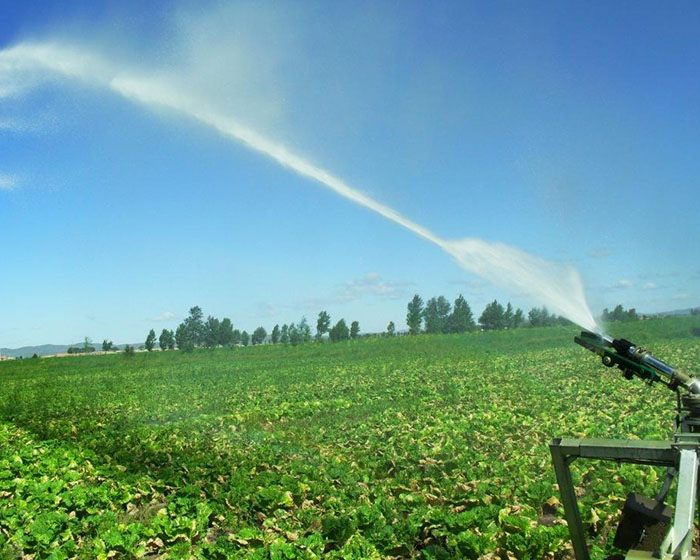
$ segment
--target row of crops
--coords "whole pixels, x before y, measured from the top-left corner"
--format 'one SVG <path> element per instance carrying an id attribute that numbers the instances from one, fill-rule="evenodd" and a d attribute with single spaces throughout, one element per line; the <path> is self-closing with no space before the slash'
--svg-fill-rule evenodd
<path id="1" fill-rule="evenodd" d="M 332 345 L 276 346 L 183 353 L 175 352 L 30 360 L 0 364 L 0 558 L 442 558 L 570 559 L 570 548 L 549 458 L 548 441 L 554 436 L 666 439 L 672 431 L 674 397 L 670 392 L 623 380 L 571 341 L 575 329 L 561 327 L 463 335 L 367 339 Z M 608 555 L 616 517 L 628 491 L 656 491 L 659 470 L 581 462 L 573 468 L 595 559 Z M 698 318 L 681 318 L 620 325 L 626 337 L 650 345 L 658 356 L 689 370 L 700 370 L 700 338 L 692 334 Z"/>

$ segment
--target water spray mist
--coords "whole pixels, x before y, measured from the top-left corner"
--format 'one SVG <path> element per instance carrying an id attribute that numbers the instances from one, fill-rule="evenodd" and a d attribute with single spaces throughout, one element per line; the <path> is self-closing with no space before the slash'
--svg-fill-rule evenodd
<path id="1" fill-rule="evenodd" d="M 124 71 L 96 56 L 56 44 L 22 44 L 0 52 L 0 91 L 17 89 L 26 84 L 56 76 L 80 80 L 94 86 L 104 87 L 142 105 L 163 108 L 192 119 L 217 131 L 221 134 L 271 158 L 281 165 L 394 222 L 437 246 L 455 259 L 461 267 L 512 293 L 524 293 L 586 329 L 593 331 L 599 330 L 587 304 L 581 279 L 575 269 L 546 261 L 515 248 L 474 238 L 456 241 L 444 240 L 427 228 L 405 217 L 395 210 L 377 201 L 325 170 L 223 114 L 216 112 L 205 100 L 189 96 L 180 88 L 176 88 L 166 80 L 142 77 Z"/>

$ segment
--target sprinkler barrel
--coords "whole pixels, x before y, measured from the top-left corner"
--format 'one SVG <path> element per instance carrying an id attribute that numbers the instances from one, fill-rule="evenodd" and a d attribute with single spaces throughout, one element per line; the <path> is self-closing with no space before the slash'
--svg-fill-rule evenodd
<path id="1" fill-rule="evenodd" d="M 680 386 L 692 393 L 700 394 L 700 381 L 693 377 L 680 371 L 654 356 L 646 349 L 636 345 L 625 339 L 612 339 L 610 336 L 583 331 L 573 340 L 578 344 L 600 356 L 604 365 L 608 367 L 617 367 L 622 371 L 625 378 L 630 379 L 636 376 L 650 384 L 659 381 L 674 390 Z"/>

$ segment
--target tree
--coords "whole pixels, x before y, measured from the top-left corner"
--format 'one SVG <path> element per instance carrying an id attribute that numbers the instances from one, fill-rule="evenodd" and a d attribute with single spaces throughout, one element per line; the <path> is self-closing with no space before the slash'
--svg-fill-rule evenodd
<path id="1" fill-rule="evenodd" d="M 329 314 L 325 311 L 321 311 L 318 316 L 316 330 L 317 328 L 316 340 L 320 341 L 325 333 L 327 333 L 330 327 L 331 318 Z"/>
<path id="2" fill-rule="evenodd" d="M 423 316 L 423 300 L 417 293 L 408 305 L 407 308 L 408 310 L 406 320 L 409 329 L 409 333 L 413 335 L 420 333 Z"/>
<path id="3" fill-rule="evenodd" d="M 279 342 L 280 338 L 280 328 L 278 324 L 276 324 L 273 328 L 271 335 L 271 341 L 273 344 L 277 344 Z"/>
<path id="4" fill-rule="evenodd" d="M 518 328 L 522 326 L 524 324 L 525 320 L 524 315 L 522 309 L 518 308 L 515 312 L 513 316 L 513 328 Z"/>
<path id="5" fill-rule="evenodd" d="M 187 328 L 183 322 L 177 328 L 175 334 L 175 341 L 178 348 L 179 349 L 185 352 L 192 352 L 194 348 L 194 343 Z"/>
<path id="6" fill-rule="evenodd" d="M 151 352 L 155 346 L 156 336 L 154 329 L 151 329 L 148 334 L 145 343 L 145 347 L 147 351 Z"/>
<path id="7" fill-rule="evenodd" d="M 464 297 L 460 294 L 455 300 L 452 312 L 447 321 L 448 332 L 455 333 L 461 333 L 474 330 L 476 327 L 471 309 Z"/>
<path id="8" fill-rule="evenodd" d="M 387 335 L 390 336 L 394 336 L 395 334 L 395 325 L 393 321 L 390 321 L 387 326 Z"/>
<path id="9" fill-rule="evenodd" d="M 311 335 L 311 329 L 305 317 L 302 317 L 298 325 L 298 329 L 301 337 L 301 341 L 305 343 L 310 341 L 312 336 Z"/>
<path id="10" fill-rule="evenodd" d="M 176 344 L 178 349 L 182 349 L 185 343 L 185 329 L 184 324 L 181 323 L 177 328 L 175 332 L 175 338 Z"/>
<path id="11" fill-rule="evenodd" d="M 169 346 L 170 338 L 170 331 L 166 329 L 163 329 L 159 337 L 159 345 L 162 351 L 166 350 Z"/>
<path id="12" fill-rule="evenodd" d="M 84 339 L 83 347 L 82 351 L 86 353 L 90 353 L 95 351 L 95 349 L 92 345 L 92 342 L 90 338 L 86 336 Z"/>
<path id="13" fill-rule="evenodd" d="M 451 305 L 443 295 L 436 298 L 432 298 L 426 302 L 425 308 L 423 312 L 425 323 L 425 333 L 435 334 L 447 332 L 447 322 L 451 309 Z"/>
<path id="14" fill-rule="evenodd" d="M 528 316 L 531 327 L 542 327 L 551 325 L 552 319 L 546 307 L 540 308 L 533 308 L 529 311 Z"/>
<path id="15" fill-rule="evenodd" d="M 280 342 L 285 344 L 290 342 L 289 332 L 289 328 L 287 324 L 283 324 L 280 330 Z"/>
<path id="16" fill-rule="evenodd" d="M 176 345 L 175 339 L 175 335 L 173 331 L 174 330 L 169 330 L 168 343 L 168 349 L 172 350 L 175 349 L 175 343 Z"/>
<path id="17" fill-rule="evenodd" d="M 336 342 L 349 339 L 350 335 L 350 332 L 345 322 L 342 318 L 329 330 L 329 337 L 332 342 Z"/>
<path id="18" fill-rule="evenodd" d="M 218 343 L 220 335 L 220 321 L 212 316 L 208 316 L 206 323 L 204 325 L 202 341 L 205 347 L 210 348 L 216 347 Z"/>
<path id="19" fill-rule="evenodd" d="M 354 339 L 358 338 L 360 330 L 359 323 L 358 321 L 354 321 L 351 323 L 350 332 L 350 336 L 353 340 Z"/>
<path id="20" fill-rule="evenodd" d="M 133 346 L 128 344 L 127 344 L 124 349 L 124 354 L 127 356 L 132 356 L 135 354 L 135 350 Z"/>
<path id="21" fill-rule="evenodd" d="M 241 344 L 241 333 L 239 329 L 234 329 L 232 332 L 232 338 L 231 342 L 234 346 L 235 345 Z"/>
<path id="22" fill-rule="evenodd" d="M 266 330 L 262 326 L 258 326 L 253 333 L 251 340 L 253 345 L 257 345 L 263 343 L 267 335 Z"/>
<path id="23" fill-rule="evenodd" d="M 509 329 L 513 328 L 513 323 L 514 313 L 513 308 L 510 302 L 508 302 L 503 316 L 504 327 Z"/>
<path id="24" fill-rule="evenodd" d="M 232 344 L 233 340 L 233 328 L 231 320 L 228 318 L 223 318 L 219 326 L 218 340 L 218 344 L 222 346 L 226 346 Z"/>
<path id="25" fill-rule="evenodd" d="M 203 320 L 203 314 L 201 309 L 199 306 L 195 306 L 189 310 L 189 316 L 185 319 L 184 324 L 186 330 L 188 341 L 192 343 L 193 346 L 198 346 L 203 343 L 205 331 L 205 326 Z"/>
<path id="26" fill-rule="evenodd" d="M 619 303 L 613 310 L 610 316 L 610 320 L 614 322 L 623 321 L 626 317 L 626 315 L 623 306 Z"/>
<path id="27" fill-rule="evenodd" d="M 106 339 L 104 339 L 102 345 L 102 350 L 106 352 L 111 351 L 113 347 L 113 342 Z"/>
<path id="28" fill-rule="evenodd" d="M 288 340 L 294 347 L 302 342 L 302 336 L 297 325 L 291 322 L 288 327 Z"/>
<path id="29" fill-rule="evenodd" d="M 618 304 L 611 313 L 606 307 L 603 311 L 601 318 L 602 322 L 634 321 L 639 320 L 639 316 L 636 309 L 632 308 L 626 311 L 622 305 Z"/>
<path id="30" fill-rule="evenodd" d="M 487 305 L 479 319 L 480 324 L 484 330 L 504 329 L 504 309 L 502 305 L 495 300 L 493 302 Z"/>
<path id="31" fill-rule="evenodd" d="M 243 345 L 244 346 L 248 346 L 250 339 L 249 334 L 245 330 L 241 332 L 241 342 Z"/>

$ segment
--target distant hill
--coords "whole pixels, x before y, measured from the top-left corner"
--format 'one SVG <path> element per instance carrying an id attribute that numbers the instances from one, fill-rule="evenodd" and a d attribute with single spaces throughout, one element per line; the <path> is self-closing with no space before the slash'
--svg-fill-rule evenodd
<path id="1" fill-rule="evenodd" d="M 688 308 L 682 309 L 675 310 L 656 313 L 644 314 L 650 317 L 658 317 L 681 316 L 686 316 L 691 314 L 692 310 L 698 308 Z"/>
<path id="2" fill-rule="evenodd" d="M 45 345 L 33 346 L 27 346 L 14 349 L 4 348 L 0 348 L 0 355 L 16 358 L 20 356 L 27 358 L 32 357 L 35 353 L 39 356 L 43 356 L 66 352 L 69 345 L 65 345 L 43 344 Z"/>
<path id="3" fill-rule="evenodd" d="M 24 358 L 31 358 L 35 353 L 39 356 L 48 356 L 67 352 L 69 346 L 82 347 L 84 343 L 82 341 L 69 345 L 63 345 L 47 344 L 35 346 L 26 346 L 14 349 L 6 348 L 0 348 L 0 356 L 4 356 L 8 357 L 17 358 L 21 356 Z M 101 342 L 91 344 L 96 350 L 101 350 Z M 126 344 L 119 344 L 113 346 L 119 350 L 123 350 Z M 134 343 L 130 345 L 137 348 L 144 343 Z"/>

